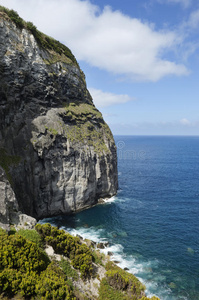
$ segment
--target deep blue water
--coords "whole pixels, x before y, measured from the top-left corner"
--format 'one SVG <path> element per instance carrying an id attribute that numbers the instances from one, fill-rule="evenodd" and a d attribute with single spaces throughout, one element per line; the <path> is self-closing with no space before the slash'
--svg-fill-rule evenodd
<path id="1" fill-rule="evenodd" d="M 119 192 L 117 196 L 105 204 L 97 206 L 72 216 L 61 216 L 43 220 L 59 226 L 75 234 L 76 233 L 94 240 L 107 240 L 111 243 L 107 250 L 114 252 L 113 259 L 120 261 L 120 266 L 129 268 L 130 272 L 134 273 L 146 286 L 148 295 L 157 295 L 163 300 L 173 300 L 180 299 L 199 300 L 199 137 L 158 137 L 116 136 L 115 139 L 118 149 Z"/>

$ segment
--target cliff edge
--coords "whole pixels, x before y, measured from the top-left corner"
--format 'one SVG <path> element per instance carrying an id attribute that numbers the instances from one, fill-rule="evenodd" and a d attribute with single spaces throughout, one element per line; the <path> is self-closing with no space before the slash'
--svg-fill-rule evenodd
<path id="1" fill-rule="evenodd" d="M 1 7 L 0 16 L 0 165 L 4 170 L 15 194 L 20 211 L 38 219 L 44 217 L 73 212 L 89 207 L 97 203 L 100 198 L 110 197 L 116 194 L 118 186 L 116 148 L 111 131 L 103 119 L 101 114 L 95 107 L 86 86 L 85 77 L 72 53 L 67 47 L 38 31 L 32 23 L 23 21 L 14 11 L 10 11 Z"/>

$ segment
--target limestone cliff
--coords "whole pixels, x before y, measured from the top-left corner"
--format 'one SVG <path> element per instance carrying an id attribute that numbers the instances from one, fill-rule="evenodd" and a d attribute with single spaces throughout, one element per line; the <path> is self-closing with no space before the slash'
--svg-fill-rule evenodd
<path id="1" fill-rule="evenodd" d="M 69 49 L 58 42 L 41 33 L 30 23 L 23 22 L 16 25 L 10 18 L 6 12 L 0 12 L 0 164 L 4 169 L 15 193 L 20 211 L 37 218 L 74 212 L 96 204 L 98 199 L 116 194 L 118 184 L 117 177 L 117 168 L 116 149 L 113 137 L 110 130 L 104 121 L 101 114 L 95 107 L 86 86 L 85 77 Z"/>

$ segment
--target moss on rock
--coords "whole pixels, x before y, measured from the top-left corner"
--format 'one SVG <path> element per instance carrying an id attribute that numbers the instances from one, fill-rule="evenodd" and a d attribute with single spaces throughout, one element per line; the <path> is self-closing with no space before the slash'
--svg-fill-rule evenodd
<path id="1" fill-rule="evenodd" d="M 93 146 L 96 153 L 100 155 L 100 154 L 110 152 L 108 145 L 106 145 L 106 141 L 113 141 L 113 137 L 111 132 L 108 126 L 104 121 L 101 114 L 93 105 L 85 103 L 69 103 L 64 106 L 64 111 L 62 114 L 62 118 L 67 120 L 67 122 L 72 125 L 66 127 L 67 137 L 71 142 L 80 142 L 89 146 Z"/>

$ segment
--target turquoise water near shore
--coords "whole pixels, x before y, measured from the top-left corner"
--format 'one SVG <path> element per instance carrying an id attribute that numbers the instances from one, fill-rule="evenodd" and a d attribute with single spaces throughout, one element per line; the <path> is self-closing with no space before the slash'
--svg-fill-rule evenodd
<path id="1" fill-rule="evenodd" d="M 49 222 L 62 228 L 74 234 L 79 234 L 84 237 L 97 241 L 109 241 L 110 245 L 104 252 L 110 251 L 114 254 L 112 259 L 118 261 L 121 267 L 126 267 L 140 279 L 146 286 L 147 295 L 157 295 L 163 300 L 199 300 L 199 137 L 195 137 L 125 136 L 115 136 L 118 154 L 119 190 L 117 196 L 110 199 L 105 203 L 71 216 L 59 216 L 42 220 L 41 222 Z"/>

